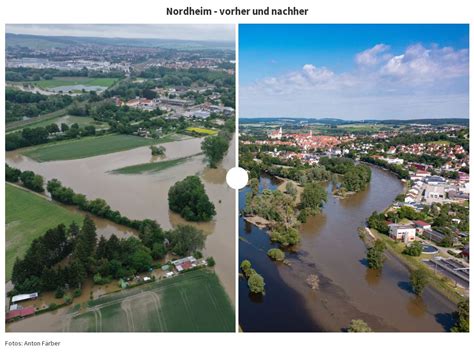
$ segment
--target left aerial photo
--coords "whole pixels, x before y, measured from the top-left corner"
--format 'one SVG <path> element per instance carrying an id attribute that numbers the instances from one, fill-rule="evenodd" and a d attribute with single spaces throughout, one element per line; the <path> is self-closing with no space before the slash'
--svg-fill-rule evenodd
<path id="1" fill-rule="evenodd" d="M 235 191 L 226 184 L 226 172 L 235 165 L 235 25 L 16 24 L 6 26 L 5 66 L 5 198 L 5 288 L 6 332 L 235 332 L 235 212 Z"/>

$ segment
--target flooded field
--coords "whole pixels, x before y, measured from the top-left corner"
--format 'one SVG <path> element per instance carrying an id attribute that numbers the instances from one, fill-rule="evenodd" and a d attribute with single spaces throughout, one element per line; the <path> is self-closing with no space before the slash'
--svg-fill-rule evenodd
<path id="1" fill-rule="evenodd" d="M 266 296 L 256 297 L 249 295 L 245 279 L 239 280 L 239 295 L 240 323 L 244 331 L 340 331 L 346 328 L 352 319 L 364 319 L 375 331 L 444 331 L 450 328 L 452 321 L 451 313 L 455 310 L 455 305 L 432 289 L 426 289 L 422 298 L 418 298 L 411 292 L 408 271 L 399 261 L 389 255 L 381 272 L 367 268 L 365 246 L 358 236 L 357 228 L 364 225 L 367 217 L 375 210 L 379 211 L 387 207 L 402 190 L 402 184 L 393 175 L 378 168 L 372 167 L 372 180 L 368 189 L 353 196 L 340 200 L 332 196 L 332 184 L 328 184 L 328 200 L 321 214 L 313 217 L 300 228 L 301 242 L 287 257 L 289 265 L 272 262 L 266 255 L 268 248 L 273 247 L 266 232 L 240 219 L 240 229 L 239 260 L 249 259 L 256 270 L 266 279 Z M 320 290 L 312 291 L 305 281 L 310 274 L 317 274 L 320 279 Z M 263 186 L 274 189 L 278 185 L 267 177 Z M 239 193 L 239 206 L 244 204 L 245 190 Z"/>
<path id="2" fill-rule="evenodd" d="M 112 208 L 132 219 L 143 219 L 148 218 L 156 220 L 165 230 L 187 221 L 168 209 L 167 194 L 169 189 L 173 184 L 189 175 L 200 175 L 210 199 L 215 205 L 217 214 L 213 221 L 208 223 L 192 223 L 208 235 L 204 255 L 214 257 L 217 263 L 215 269 L 217 274 L 232 302 L 235 303 L 235 191 L 226 185 L 225 177 L 227 170 L 235 165 L 235 140 L 232 140 L 228 153 L 218 169 L 207 169 L 203 156 L 197 156 L 184 163 L 154 174 L 126 175 L 113 174 L 110 171 L 126 166 L 155 161 L 157 157 L 152 157 L 148 147 L 141 147 L 127 151 L 83 159 L 40 163 L 22 155 L 20 150 L 6 153 L 6 162 L 15 167 L 25 170 L 31 170 L 45 177 L 46 181 L 56 177 L 66 186 L 73 188 L 76 192 L 85 194 L 89 199 L 104 198 Z M 166 149 L 166 160 L 188 156 L 200 151 L 201 139 L 195 138 L 162 144 Z M 105 220 L 94 218 L 100 233 L 106 235 L 113 233 L 131 235 L 122 228 Z"/>

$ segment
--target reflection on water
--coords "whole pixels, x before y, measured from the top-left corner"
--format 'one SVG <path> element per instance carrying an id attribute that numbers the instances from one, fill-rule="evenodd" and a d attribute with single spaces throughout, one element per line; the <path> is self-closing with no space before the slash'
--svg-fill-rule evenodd
<path id="1" fill-rule="evenodd" d="M 372 167 L 372 180 L 370 186 L 364 191 L 344 199 L 337 199 L 332 194 L 332 183 L 327 184 L 328 200 L 324 207 L 323 212 L 311 218 L 300 228 L 301 240 L 297 255 L 286 255 L 290 265 L 276 265 L 267 258 L 265 253 L 272 245 L 265 231 L 246 225 L 242 219 L 239 223 L 242 229 L 239 234 L 249 242 L 240 241 L 239 259 L 250 259 L 256 270 L 264 276 L 266 283 L 269 276 L 264 303 L 256 306 L 247 297 L 248 290 L 245 285 L 239 287 L 245 291 L 239 295 L 240 322 L 245 331 L 315 331 L 339 331 L 347 327 L 351 319 L 363 319 L 376 331 L 444 331 L 447 325 L 439 322 L 438 314 L 450 314 L 456 307 L 449 301 L 428 288 L 421 299 L 413 301 L 414 294 L 398 287 L 398 283 L 409 281 L 409 274 L 407 269 L 393 257 L 388 256 L 383 269 L 378 271 L 368 269 L 365 262 L 366 249 L 357 232 L 358 227 L 365 225 L 366 218 L 375 210 L 380 211 L 386 208 L 402 190 L 402 184 L 392 175 L 378 168 Z M 317 274 L 321 281 L 319 292 L 315 292 L 309 289 L 304 280 L 311 274 Z M 286 311 L 282 316 L 277 315 L 278 308 L 272 298 L 276 295 L 285 295 Z M 272 186 L 270 178 L 264 178 L 262 187 Z M 239 201 L 242 207 L 245 198 L 245 191 L 239 194 Z M 409 313 L 405 308 L 411 305 L 416 306 L 411 308 Z M 262 251 L 255 251 L 256 244 Z M 412 314 L 423 310 L 424 314 Z"/>

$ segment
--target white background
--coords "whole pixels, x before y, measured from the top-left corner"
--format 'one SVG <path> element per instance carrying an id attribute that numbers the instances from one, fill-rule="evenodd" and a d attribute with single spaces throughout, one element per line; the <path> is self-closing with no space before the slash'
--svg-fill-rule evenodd
<path id="1" fill-rule="evenodd" d="M 1 65 L 0 82 L 4 82 L 4 56 L 5 24 L 24 23 L 123 23 L 138 24 L 185 23 L 396 23 L 473 23 L 474 11 L 471 0 L 398 0 L 394 1 L 372 0 L 283 1 L 279 0 L 268 1 L 250 0 L 233 1 L 201 0 L 193 1 L 127 0 L 2 0 L 0 14 L 2 24 L 0 37 Z M 61 341 L 60 348 L 7 348 L 0 340 L 0 350 L 61 351 L 161 351 L 174 352 L 186 349 L 194 351 L 233 351 L 246 349 L 250 351 L 279 350 L 298 351 L 376 351 L 445 351 L 473 349 L 472 334 L 458 334 L 436 333 L 427 334 L 405 333 L 350 334 L 336 333 L 266 334 L 235 334 L 117 333 L 80 333 L 34 334 L 4 333 L 4 309 L 1 308 L 2 340 L 11 341 L 48 340 Z M 236 17 L 206 16 L 166 16 L 166 7 L 183 8 L 187 6 L 211 8 L 234 8 L 237 4 L 241 8 L 260 8 L 268 6 L 275 8 L 298 7 L 310 9 L 307 16 L 256 17 L 249 16 Z M 2 230 L 0 249 L 0 282 L 4 283 L 4 226 L 0 226 Z M 4 84 L 0 84 L 1 105 L 0 110 L 4 122 Z M 0 134 L 2 139 L 1 153 L 4 159 L 4 126 L 2 122 Z M 2 224 L 4 222 L 4 201 L 1 205 Z M 0 297 L 4 297 L 4 285 L 0 285 Z M 0 187 L 1 196 L 4 200 L 4 187 Z M 3 174 L 4 161 L 1 165 Z"/>

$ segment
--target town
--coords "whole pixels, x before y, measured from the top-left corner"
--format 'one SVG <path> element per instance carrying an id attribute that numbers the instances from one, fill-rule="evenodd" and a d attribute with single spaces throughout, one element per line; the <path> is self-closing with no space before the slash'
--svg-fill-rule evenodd
<path id="1" fill-rule="evenodd" d="M 269 197 L 270 204 L 252 205 L 255 201 L 254 184 L 258 178 L 265 189 L 262 200 L 278 190 L 303 203 L 292 205 L 302 228 L 306 228 L 307 215 L 302 217 L 301 210 L 310 195 L 308 186 L 314 181 L 324 185 L 329 182 L 328 192 L 341 202 L 352 202 L 354 198 L 371 191 L 374 176 L 380 173 L 377 169 L 384 170 L 401 181 L 399 191 L 390 199 L 382 201 L 383 194 L 378 195 L 384 207 L 371 209 L 372 214 L 365 219 L 366 227 L 343 228 L 347 231 L 357 232 L 367 248 L 367 265 L 370 270 L 381 270 L 387 257 L 393 257 L 422 278 L 423 286 L 429 285 L 456 301 L 461 297 L 467 298 L 469 294 L 469 143 L 468 120 L 405 120 L 359 121 L 277 118 L 240 119 L 240 165 L 249 172 L 251 192 L 242 211 L 247 222 L 258 227 L 267 227 L 272 242 L 281 240 L 274 233 L 281 234 L 283 230 L 278 227 L 289 221 L 293 227 L 295 223 L 282 216 L 283 223 L 274 222 L 275 216 L 265 212 L 264 207 L 271 206 L 271 212 L 283 211 L 286 207 L 275 200 Z M 372 179 L 365 185 L 356 180 L 360 177 L 349 171 L 355 165 L 368 165 L 372 171 Z M 276 260 L 287 261 L 280 241 L 280 249 L 270 249 L 268 255 Z M 319 287 L 319 277 L 315 274 L 310 274 L 306 281 L 310 287 Z M 327 205 L 322 205 L 316 214 L 330 212 L 332 216 L 337 216 L 334 212 L 342 210 L 326 210 Z M 303 246 L 304 237 L 300 226 L 300 235 L 291 244 Z M 259 273 L 261 280 L 259 289 L 249 286 L 249 290 L 263 290 L 265 274 Z M 317 201 L 320 205 L 330 201 L 321 195 Z M 241 265 L 243 271 L 246 264 L 244 260 Z M 325 192 L 323 187 L 317 192 Z"/>

